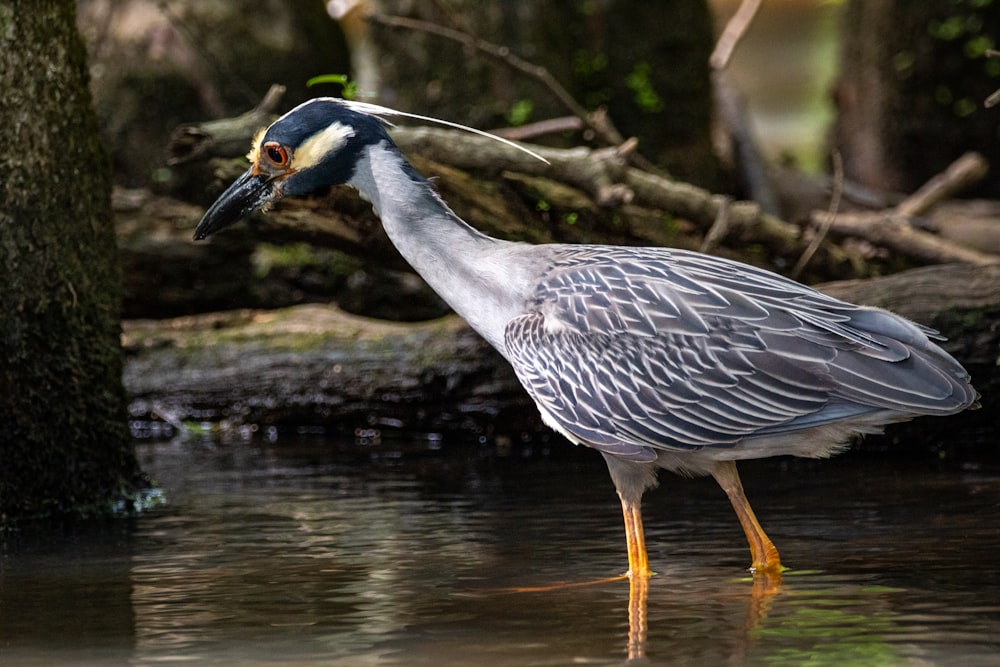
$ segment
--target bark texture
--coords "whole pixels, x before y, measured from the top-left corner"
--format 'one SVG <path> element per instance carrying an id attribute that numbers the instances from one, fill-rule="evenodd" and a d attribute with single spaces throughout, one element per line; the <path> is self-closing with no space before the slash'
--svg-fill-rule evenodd
<path id="1" fill-rule="evenodd" d="M 110 167 L 100 140 L 89 93 L 86 54 L 77 33 L 73 0 L 0 1 L 0 144 L 0 179 L 0 410 L 0 521 L 58 513 L 102 513 L 132 495 L 139 475 L 127 428 L 119 334 L 120 275 L 110 208 Z"/>

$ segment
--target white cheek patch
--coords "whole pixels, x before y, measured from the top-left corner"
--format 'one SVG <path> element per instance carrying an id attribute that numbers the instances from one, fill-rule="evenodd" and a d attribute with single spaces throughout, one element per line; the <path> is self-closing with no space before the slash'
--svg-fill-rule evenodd
<path id="1" fill-rule="evenodd" d="M 301 171 L 314 166 L 326 156 L 332 153 L 345 144 L 348 139 L 356 133 L 351 127 L 340 123 L 334 123 L 314 134 L 303 142 L 293 153 L 290 165 L 291 171 Z"/>

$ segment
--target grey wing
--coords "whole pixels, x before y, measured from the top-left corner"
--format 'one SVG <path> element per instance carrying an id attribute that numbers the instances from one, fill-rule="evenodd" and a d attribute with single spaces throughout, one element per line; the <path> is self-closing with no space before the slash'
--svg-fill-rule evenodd
<path id="1" fill-rule="evenodd" d="M 592 247 L 564 251 L 539 285 L 528 311 L 508 324 L 505 335 L 506 350 L 518 376 L 548 418 L 575 439 L 607 452 L 641 460 L 653 460 L 656 450 L 682 450 L 732 446 L 744 440 L 805 429 L 878 411 L 886 416 L 883 423 L 920 414 L 949 414 L 968 406 L 976 398 L 963 368 L 926 338 L 930 332 L 886 312 L 844 303 L 765 271 L 703 255 L 666 250 Z"/>

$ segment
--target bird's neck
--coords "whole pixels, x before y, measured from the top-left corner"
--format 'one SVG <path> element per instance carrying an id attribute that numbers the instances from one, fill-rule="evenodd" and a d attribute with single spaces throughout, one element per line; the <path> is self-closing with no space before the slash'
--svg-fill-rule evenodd
<path id="1" fill-rule="evenodd" d="M 369 147 L 360 159 L 349 183 L 366 199 L 372 203 L 390 239 L 405 259 L 446 302 L 494 345 L 500 344 L 508 310 L 519 307 L 517 289 L 508 294 L 497 294 L 496 284 L 504 284 L 512 278 L 492 273 L 504 268 L 497 266 L 496 258 L 519 244 L 494 239 L 474 229 L 452 212 L 392 144 L 383 142 Z"/>

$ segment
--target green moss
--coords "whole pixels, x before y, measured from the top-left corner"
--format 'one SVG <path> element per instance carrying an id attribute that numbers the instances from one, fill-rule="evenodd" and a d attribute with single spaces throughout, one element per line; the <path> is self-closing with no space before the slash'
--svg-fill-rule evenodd
<path id="1" fill-rule="evenodd" d="M 514 127 L 518 127 L 524 125 L 530 120 L 534 107 L 534 103 L 529 99 L 521 99 L 514 103 L 508 111 L 506 117 L 509 124 Z"/>
<path id="2" fill-rule="evenodd" d="M 668 235 L 675 236 L 679 235 L 681 232 L 681 227 L 676 217 L 668 213 L 664 213 L 662 217 L 663 221 L 663 228 Z"/>
<path id="3" fill-rule="evenodd" d="M 639 61 L 626 78 L 626 84 L 634 92 L 634 102 L 639 109 L 648 113 L 656 113 L 662 111 L 664 107 L 662 100 L 657 94 L 650 75 L 650 66 L 648 62 Z"/>
<path id="4" fill-rule="evenodd" d="M 277 269 L 293 269 L 297 270 L 312 269 L 331 276 L 345 277 L 362 268 L 364 264 L 358 259 L 342 252 L 320 248 L 307 243 L 295 243 L 279 245 L 261 243 L 256 246 L 252 259 L 255 274 L 259 278 L 265 278 Z"/>

